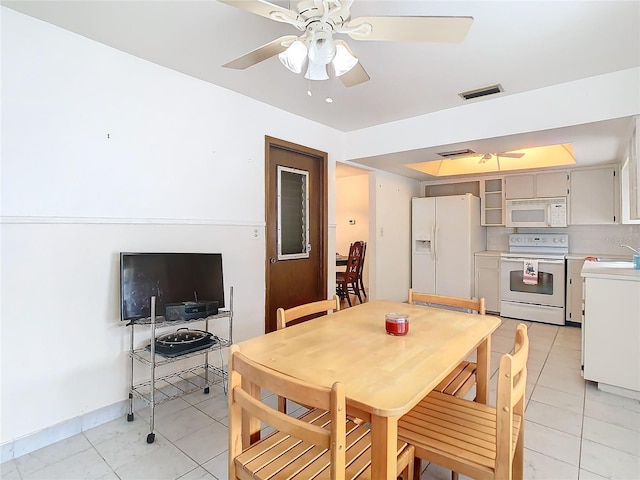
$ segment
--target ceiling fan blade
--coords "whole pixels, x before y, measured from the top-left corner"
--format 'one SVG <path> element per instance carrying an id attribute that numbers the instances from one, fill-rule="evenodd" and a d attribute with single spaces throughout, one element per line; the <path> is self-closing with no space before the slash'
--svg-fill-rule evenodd
<path id="1" fill-rule="evenodd" d="M 283 16 L 290 19 L 295 20 L 297 15 L 293 11 L 279 6 L 263 0 L 218 0 L 218 1 L 240 9 L 274 20 L 287 23 L 282 17 Z M 271 12 L 279 12 L 280 15 L 273 16 Z"/>
<path id="2" fill-rule="evenodd" d="M 346 87 L 351 87 L 370 80 L 370 77 L 362 66 L 359 61 L 351 70 L 344 74 L 339 77 L 339 78 Z"/>
<path id="3" fill-rule="evenodd" d="M 236 69 L 243 69 L 247 68 L 274 56 L 286 50 L 291 42 L 298 38 L 294 35 L 286 35 L 288 36 L 283 36 L 250 52 L 228 62 L 221 66 Z"/>
<path id="4" fill-rule="evenodd" d="M 355 66 L 350 70 L 338 77 L 346 87 L 351 87 L 370 80 L 369 76 L 361 64 L 359 59 Z M 342 40 L 335 40 L 336 45 L 342 45 L 347 51 L 351 55 L 355 57 L 353 52 L 347 43 Z"/>
<path id="5" fill-rule="evenodd" d="M 359 17 L 351 20 L 348 27 L 350 29 L 366 23 L 370 24 L 372 28 L 370 34 L 362 30 L 347 32 L 350 37 L 357 40 L 409 41 L 414 42 L 441 42 L 458 43 L 464 40 L 473 22 L 473 17 Z"/>
<path id="6" fill-rule="evenodd" d="M 495 155 L 505 158 L 521 158 L 526 154 L 522 153 L 513 153 L 503 152 Z"/>

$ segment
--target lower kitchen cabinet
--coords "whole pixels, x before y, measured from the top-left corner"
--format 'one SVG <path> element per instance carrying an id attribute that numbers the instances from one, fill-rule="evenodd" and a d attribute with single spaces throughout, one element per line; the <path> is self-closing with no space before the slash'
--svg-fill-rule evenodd
<path id="1" fill-rule="evenodd" d="M 584 262 L 584 257 L 579 258 L 567 258 L 567 265 L 566 290 L 565 322 L 582 324 L 583 311 L 583 279 L 581 276 L 581 272 Z"/>
<path id="2" fill-rule="evenodd" d="M 638 313 L 640 309 L 640 271 L 632 269 L 632 262 L 585 262 L 582 272 L 585 282 L 585 307 L 584 322 L 582 327 L 583 341 L 584 378 L 598 383 L 598 389 L 640 400 L 640 323 Z"/>
<path id="3" fill-rule="evenodd" d="M 475 254 L 475 296 L 478 298 L 485 298 L 485 307 L 488 312 L 499 313 L 500 307 L 500 252 L 479 252 Z"/>

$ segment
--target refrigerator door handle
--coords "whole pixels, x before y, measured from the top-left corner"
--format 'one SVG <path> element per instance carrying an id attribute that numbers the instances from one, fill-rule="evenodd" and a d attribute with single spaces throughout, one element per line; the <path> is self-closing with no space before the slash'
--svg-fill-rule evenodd
<path id="1" fill-rule="evenodd" d="M 438 224 L 436 223 L 435 222 L 434 227 L 432 241 L 433 245 L 432 252 L 433 252 L 432 259 L 437 262 L 437 242 L 438 228 Z"/>
<path id="2" fill-rule="evenodd" d="M 430 246 L 430 254 L 431 260 L 434 260 L 435 258 L 435 222 L 431 227 L 431 232 L 430 239 L 431 239 Z"/>

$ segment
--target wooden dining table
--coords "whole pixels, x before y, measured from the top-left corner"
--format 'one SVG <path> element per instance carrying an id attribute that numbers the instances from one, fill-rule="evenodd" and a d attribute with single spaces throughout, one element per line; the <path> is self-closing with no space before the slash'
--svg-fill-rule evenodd
<path id="1" fill-rule="evenodd" d="M 348 413 L 371 423 L 372 440 L 372 479 L 396 479 L 397 434 L 399 418 L 410 410 L 468 355 L 477 350 L 477 375 L 476 400 L 487 404 L 489 395 L 490 353 L 491 335 L 500 324 L 500 318 L 495 316 L 475 315 L 455 311 L 391 301 L 377 300 L 362 304 L 239 343 L 240 351 L 252 360 L 285 374 L 311 383 L 329 387 L 336 381 L 343 383 L 346 391 Z M 409 330 L 405 336 L 392 336 L 385 332 L 385 314 L 393 312 L 408 314 Z M 254 433 L 259 427 L 254 424 Z"/>

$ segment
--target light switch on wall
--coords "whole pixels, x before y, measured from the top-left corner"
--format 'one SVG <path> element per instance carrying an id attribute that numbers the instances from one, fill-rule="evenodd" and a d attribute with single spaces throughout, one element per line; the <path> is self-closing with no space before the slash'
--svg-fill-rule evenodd
<path id="1" fill-rule="evenodd" d="M 354 225 L 356 224 L 356 220 L 354 219 L 350 219 L 349 221 L 349 225 Z"/>

